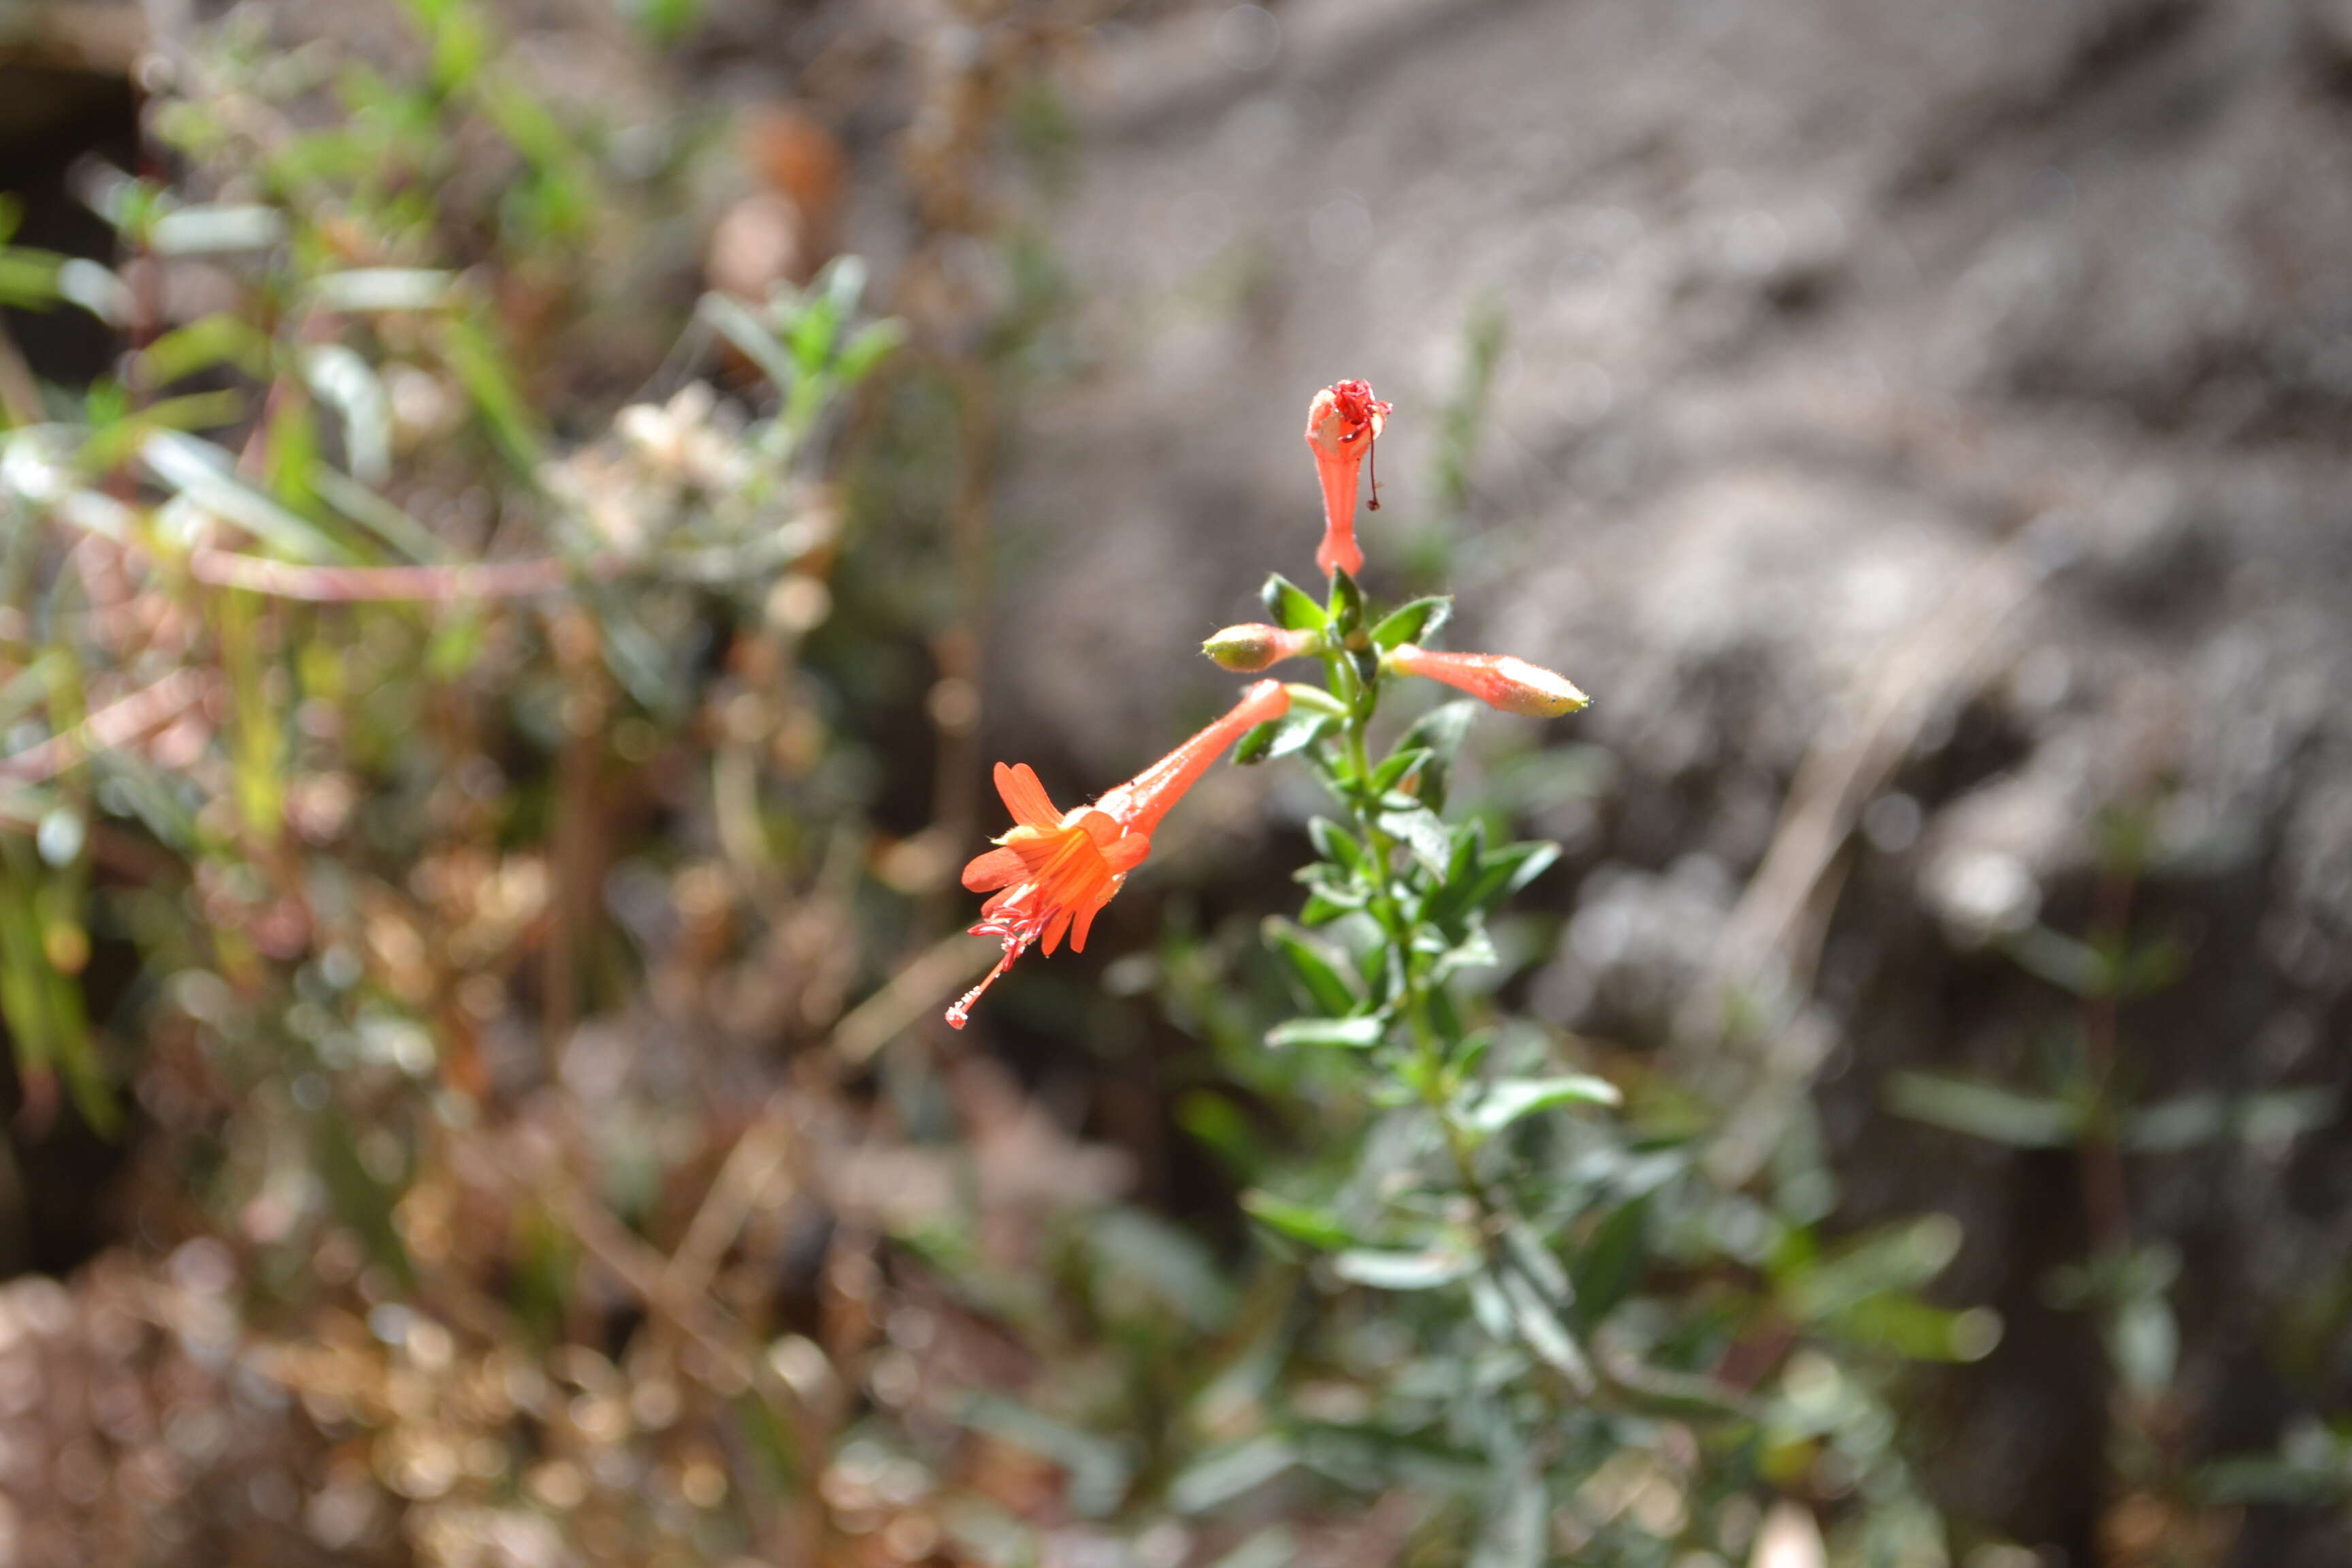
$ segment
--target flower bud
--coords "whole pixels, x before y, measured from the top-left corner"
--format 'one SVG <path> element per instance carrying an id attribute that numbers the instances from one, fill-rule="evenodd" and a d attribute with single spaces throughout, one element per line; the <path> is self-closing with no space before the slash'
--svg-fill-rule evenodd
<path id="1" fill-rule="evenodd" d="M 1391 667 L 1401 673 L 1432 679 L 1457 688 L 1501 710 L 1533 717 L 1554 718 L 1588 707 L 1591 699 L 1563 676 L 1510 656 L 1427 651 L 1409 643 L 1398 646 L 1387 658 Z"/>
<path id="2" fill-rule="evenodd" d="M 1363 556 L 1353 534 L 1360 465 L 1374 447 L 1392 405 L 1375 397 L 1369 383 L 1360 379 L 1337 383 L 1318 393 L 1311 403 L 1305 437 L 1314 456 L 1325 505 L 1326 531 L 1316 555 L 1318 566 L 1327 576 L 1342 569 L 1352 575 L 1360 570 Z M 1377 479 L 1371 507 L 1378 508 Z"/>
<path id="3" fill-rule="evenodd" d="M 1202 652 L 1223 669 L 1242 673 L 1255 673 L 1277 662 L 1310 652 L 1317 640 L 1315 633 L 1304 630 L 1286 630 L 1267 625 L 1252 623 L 1225 627 L 1202 643 Z"/>

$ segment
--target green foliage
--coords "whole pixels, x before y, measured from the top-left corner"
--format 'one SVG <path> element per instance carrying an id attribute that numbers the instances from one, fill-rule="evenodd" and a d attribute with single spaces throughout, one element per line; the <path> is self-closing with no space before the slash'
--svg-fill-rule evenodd
<path id="1" fill-rule="evenodd" d="M 1957 1226 L 1936 1218 L 1829 1245 L 1807 1222 L 1707 1180 L 1686 1117 L 1646 1118 L 1638 1090 L 1596 1073 L 1570 1043 L 1496 1011 L 1478 973 L 1505 961 L 1490 921 L 1558 859 L 1556 845 L 1497 840 L 1484 812 L 1450 820 L 1444 808 L 1476 703 L 1452 701 L 1423 713 L 1381 751 L 1370 737 L 1393 683 L 1371 652 L 1433 633 L 1448 605 L 1436 597 L 1382 612 L 1343 574 L 1321 605 L 1277 575 L 1264 598 L 1283 626 L 1328 631 L 1324 687 L 1293 686 L 1292 713 L 1244 738 L 1236 763 L 1289 756 L 1318 776 L 1334 808 L 1307 824 L 1315 857 L 1297 873 L 1307 897 L 1297 920 L 1267 919 L 1261 931 L 1296 1014 L 1258 1033 L 1183 947 L 1164 953 L 1171 1016 L 1217 1047 L 1223 1069 L 1299 1118 L 1300 1145 L 1286 1151 L 1213 1095 L 1191 1101 L 1183 1121 L 1255 1186 L 1242 1199 L 1264 1244 L 1255 1285 L 1312 1312 L 1301 1331 L 1225 1348 L 1194 1404 L 1221 1439 L 1193 1451 L 1161 1495 L 1166 1507 L 1202 1521 L 1308 1480 L 1360 1495 L 1406 1486 L 1435 1500 L 1420 1548 L 1433 1562 L 1654 1563 L 1688 1552 L 1744 1552 L 1732 1498 L 1762 1495 L 1816 1461 L 1868 1479 L 1841 1535 L 1840 1562 L 1891 1561 L 1937 1539 L 1932 1514 L 1913 1493 L 1876 1382 L 1903 1361 L 1976 1360 L 1992 1348 L 1998 1320 L 1920 1299 L 1957 1250 Z M 1345 1369 L 1347 1412 L 1309 1414 L 1286 1388 Z M 1207 1417 L 1244 1377 L 1255 1415 L 1240 1429 Z M 1605 1500 L 1631 1484 L 1658 1486 L 1674 1508 L 1633 1511 Z M 1378 1359 L 1350 1359 L 1355 1333 L 1385 1335 Z M 1149 1518 L 1147 1476 L 1128 1506 Z M 1613 1119 L 1633 1089 L 1631 1120 Z"/>
<path id="2" fill-rule="evenodd" d="M 903 913 L 887 892 L 859 910 L 865 782 L 827 775 L 831 676 L 806 650 L 846 542 L 835 487 L 845 401 L 902 342 L 864 311 L 864 269 L 848 260 L 768 300 L 613 309 L 602 267 L 636 222 L 592 133 L 529 93 L 480 9 L 464 0 L 416 0 L 408 9 L 430 63 L 412 82 L 282 54 L 238 29 L 205 34 L 152 112 L 184 171 L 171 187 L 101 169 L 77 188 L 119 235 L 121 268 L 8 247 L 0 212 L 0 304 L 90 312 L 121 333 L 120 374 L 85 390 L 20 387 L 15 350 L 0 336 L 0 1005 L 31 1142 L 68 1115 L 113 1138 L 140 1084 L 139 1159 L 170 1192 L 172 1245 L 209 1220 L 251 1263 L 235 1339 L 319 1342 L 321 1322 L 368 1323 L 361 1341 L 437 1376 L 470 1377 L 491 1357 L 528 1380 L 600 1356 L 616 1250 L 661 1223 L 682 1152 L 614 1083 L 579 1096 L 560 1115 L 600 1118 L 586 1170 L 495 1153 L 520 1101 L 579 1094 L 565 1053 L 664 973 L 736 961 L 824 884 L 840 973 L 790 1026 L 821 1041 Z M 803 1408 L 775 1379 L 682 1374 L 670 1320 L 639 1342 L 683 1421 L 640 1430 L 636 1474 L 676 1461 L 698 1431 L 804 1471 Z M 504 1416 L 475 1424 L 487 1494 L 513 1496 L 531 1458 Z M 403 1417 L 378 1404 L 335 1418 L 335 1438 L 407 1442 Z M 740 1524 L 695 1524 L 714 1560 L 742 1545 Z M 656 402 L 613 397 L 612 371 L 659 386 Z M 579 343 L 617 363 L 577 375 Z M 773 381 L 736 374 L 720 340 Z"/>

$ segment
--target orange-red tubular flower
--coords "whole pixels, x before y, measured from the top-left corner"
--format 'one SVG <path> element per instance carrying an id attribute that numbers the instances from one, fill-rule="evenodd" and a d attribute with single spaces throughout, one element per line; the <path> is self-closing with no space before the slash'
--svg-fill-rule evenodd
<path id="1" fill-rule="evenodd" d="M 1353 534 L 1360 464 L 1373 449 L 1392 405 L 1375 397 L 1369 383 L 1360 379 L 1339 382 L 1318 392 L 1310 404 L 1306 437 L 1316 461 L 1325 505 L 1326 531 L 1316 555 L 1317 567 L 1327 576 L 1342 568 L 1352 574 L 1361 570 L 1362 555 Z M 1377 490 L 1371 503 L 1378 509 Z"/>
<path id="2" fill-rule="evenodd" d="M 1286 713 L 1291 698 L 1281 683 L 1267 679 L 1250 688 L 1233 710 L 1132 780 L 1109 791 L 1094 805 L 1058 812 L 1029 766 L 996 764 L 993 780 L 1016 825 L 995 842 L 999 847 L 969 861 L 961 875 L 964 887 L 975 892 L 992 892 L 971 932 L 999 938 L 1004 955 L 984 979 L 946 1012 L 947 1021 L 961 1029 L 980 996 L 1034 942 L 1050 956 L 1066 933 L 1074 952 L 1083 950 L 1093 920 L 1150 852 L 1150 836 L 1163 815 L 1223 752 L 1252 727 Z"/>
<path id="3" fill-rule="evenodd" d="M 1427 651 L 1411 644 L 1402 644 L 1391 652 L 1387 659 L 1401 673 L 1432 679 L 1455 687 L 1502 710 L 1533 717 L 1552 718 L 1574 712 L 1589 705 L 1591 699 L 1564 677 L 1511 656 Z"/>

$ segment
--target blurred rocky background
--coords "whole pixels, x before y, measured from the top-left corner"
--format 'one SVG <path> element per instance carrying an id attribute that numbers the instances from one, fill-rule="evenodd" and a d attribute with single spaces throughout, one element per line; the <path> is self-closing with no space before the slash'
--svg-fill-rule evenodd
<path id="1" fill-rule="evenodd" d="M 1913 1068 L 2058 1091 L 2049 1041 L 2080 1004 L 2009 956 L 2034 927 L 2095 937 L 2103 919 L 2178 944 L 2171 983 L 2120 1007 L 2123 1072 L 2144 1099 L 2345 1086 L 2352 1077 L 2352 729 L 2338 693 L 2351 666 L 2352 118 L 2344 8 L 2294 0 L 2039 3 L 1305 4 L 1200 9 L 1118 27 L 1076 80 L 1076 167 L 1042 220 L 1071 308 L 1008 482 L 990 710 L 1107 776 L 1207 682 L 1171 680 L 1166 651 L 1247 614 L 1260 563 L 1307 573 L 1313 495 L 1293 426 L 1301 395 L 1334 374 L 1368 376 L 1398 407 L 1381 452 L 1383 510 L 1363 527 L 1376 586 L 1448 579 L 1462 603 L 1455 646 L 1509 647 L 1571 672 L 1598 700 L 1578 734 L 1607 753 L 1607 788 L 1530 808 L 1572 857 L 1543 887 L 1563 921 L 1525 984 L 1542 1016 L 1643 1050 L 1721 1048 L 1688 1000 L 1727 975 L 1772 974 L 1778 1045 L 1816 1072 L 1822 1131 L 1854 1215 L 1940 1206 L 1967 1227 L 1956 1289 L 2009 1315 L 2005 1346 L 1958 1388 L 1931 1469 L 1951 1503 L 2095 1562 L 2098 1500 L 2079 1467 L 2106 1419 L 2090 1327 L 2044 1300 L 2043 1274 L 2085 1245 L 2074 1149 L 2011 1151 L 1888 1115 L 1890 1085 Z M 2181 1248 L 2185 1361 L 2168 1441 L 2214 1450 L 2345 1402 L 2352 1372 L 2352 1137 L 2286 1121 L 2126 1159 L 2141 1204 Z M 2348 1545 L 2261 1521 L 2233 1561 L 2320 1563 Z M 2309 1330 L 2282 1361 L 2281 1313 Z"/>

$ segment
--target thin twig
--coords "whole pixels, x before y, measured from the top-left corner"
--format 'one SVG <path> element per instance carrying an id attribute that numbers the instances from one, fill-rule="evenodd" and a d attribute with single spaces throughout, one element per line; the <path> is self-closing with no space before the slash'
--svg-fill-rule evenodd
<path id="1" fill-rule="evenodd" d="M 1718 984 L 1737 986 L 1763 977 L 1776 955 L 1793 971 L 1819 943 L 1806 929 L 1808 914 L 1824 919 L 1818 893 L 1868 803 L 1900 767 L 1937 704 L 1976 670 L 2010 616 L 2028 601 L 2043 575 L 2025 548 L 2016 545 L 1992 553 L 1954 592 L 1937 614 L 1871 666 L 1877 674 L 1860 701 L 1852 729 L 1837 726 L 1841 740 L 1817 739 L 1798 768 L 1767 853 L 1725 928 L 1713 965 Z M 1792 983 L 1811 984 L 1809 973 L 1791 974 Z"/>
<path id="2" fill-rule="evenodd" d="M 1750 1179 L 1777 1144 L 1792 1100 L 1802 1093 L 1827 1042 L 1806 1025 L 1805 1008 L 1842 879 L 1842 856 L 1866 805 L 1897 773 L 1937 704 L 1975 675 L 2011 615 L 2030 601 L 2047 571 L 2022 538 L 1988 555 L 1932 616 L 1872 665 L 1875 678 L 1860 695 L 1850 728 L 1826 727 L 1798 766 L 1769 847 L 1716 942 L 1707 982 L 1695 987 L 1676 1022 L 1676 1035 L 1692 1043 L 1721 1039 L 1731 998 L 1761 989 L 1772 995 L 1771 1024 L 1751 1047 L 1759 1076 L 1738 1092 L 1738 1107 L 1708 1152 L 1707 1166 L 1719 1181 L 1735 1185 Z"/>
<path id="3" fill-rule="evenodd" d="M 791 1181 L 791 1119 L 786 1106 L 773 1100 L 734 1145 L 665 1268 L 664 1287 L 674 1299 L 688 1299 L 704 1293 L 730 1247 L 753 1215 L 782 1201 Z"/>
<path id="4" fill-rule="evenodd" d="M 719 1262 L 750 1217 L 769 1201 L 778 1184 L 791 1176 L 789 1155 L 799 1090 L 788 1086 L 774 1090 L 736 1142 L 688 1227 L 686 1237 L 667 1265 L 664 1285 L 676 1292 L 699 1292 L 716 1271 Z M 938 942 L 910 961 L 882 988 L 842 1018 L 833 1030 L 820 1058 L 834 1068 L 859 1067 L 909 1024 L 947 1000 L 999 953 L 996 944 L 959 932 Z"/>
<path id="5" fill-rule="evenodd" d="M 64 734 L 54 736 L 0 762 L 0 779 L 22 783 L 42 783 L 74 766 L 94 752 L 120 748 L 158 728 L 204 700 L 213 681 L 208 672 L 182 668 L 152 685 L 100 710 Z"/>
<path id="6" fill-rule="evenodd" d="M 214 549 L 201 549 L 190 556 L 190 572 L 199 582 L 278 597 L 321 603 L 390 601 L 452 602 L 532 596 L 560 591 L 580 576 L 604 577 L 618 574 L 619 557 L 596 557 L 580 566 L 556 558 L 463 564 L 360 567 L 304 565 Z"/>
<path id="7" fill-rule="evenodd" d="M 859 1068 L 893 1037 L 924 1014 L 944 1003 L 1001 954 L 998 943 L 959 931 L 939 940 L 899 971 L 887 985 L 845 1015 L 831 1033 L 827 1054 L 845 1068 Z"/>

